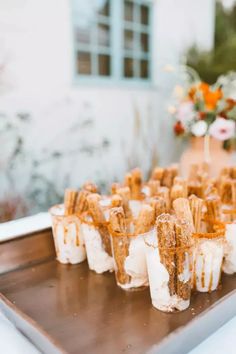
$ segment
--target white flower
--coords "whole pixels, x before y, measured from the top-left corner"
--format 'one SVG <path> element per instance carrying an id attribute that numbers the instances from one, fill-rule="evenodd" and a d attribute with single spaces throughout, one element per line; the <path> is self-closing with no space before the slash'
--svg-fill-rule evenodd
<path id="1" fill-rule="evenodd" d="M 219 117 L 217 117 L 215 121 L 210 125 L 209 131 L 210 135 L 216 139 L 223 141 L 232 138 L 235 134 L 235 123 L 233 120 L 229 120 Z"/>
<path id="2" fill-rule="evenodd" d="M 204 136 L 206 134 L 207 130 L 207 123 L 204 121 L 202 120 L 197 122 L 191 127 L 191 131 L 194 136 L 199 137 Z"/>
<path id="3" fill-rule="evenodd" d="M 185 125 L 193 119 L 194 119 L 195 114 L 194 110 L 194 106 L 192 102 L 188 101 L 187 101 L 180 104 L 177 110 L 176 116 L 177 120 L 181 122 L 184 126 Z"/>

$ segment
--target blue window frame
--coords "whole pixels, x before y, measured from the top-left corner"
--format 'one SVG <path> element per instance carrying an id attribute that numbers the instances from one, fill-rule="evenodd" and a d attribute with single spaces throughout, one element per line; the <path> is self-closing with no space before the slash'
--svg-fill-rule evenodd
<path id="1" fill-rule="evenodd" d="M 92 82 L 96 80 L 103 81 L 130 82 L 150 82 L 151 78 L 151 39 L 152 33 L 151 8 L 152 4 L 150 0 L 72 0 L 72 8 L 74 51 L 74 70 L 76 82 Z"/>

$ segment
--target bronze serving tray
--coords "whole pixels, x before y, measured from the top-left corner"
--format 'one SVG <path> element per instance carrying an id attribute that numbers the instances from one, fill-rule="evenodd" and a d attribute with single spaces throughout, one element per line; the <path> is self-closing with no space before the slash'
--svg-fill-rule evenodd
<path id="1" fill-rule="evenodd" d="M 116 286 L 114 274 L 106 274 L 98 275 L 89 270 L 86 262 L 78 265 L 62 265 L 55 260 L 55 256 L 51 230 L 42 231 L 9 241 L 0 244 L 0 291 L 4 296 L 0 296 L 0 308 L 5 314 L 32 343 L 44 353 L 50 354 L 59 353 L 135 353 L 182 354 L 186 353 L 221 326 L 236 314 L 236 276 L 224 276 L 220 289 L 210 294 L 193 293 L 190 309 L 180 313 L 168 314 L 160 312 L 152 307 L 148 289 L 141 291 L 125 292 Z"/>

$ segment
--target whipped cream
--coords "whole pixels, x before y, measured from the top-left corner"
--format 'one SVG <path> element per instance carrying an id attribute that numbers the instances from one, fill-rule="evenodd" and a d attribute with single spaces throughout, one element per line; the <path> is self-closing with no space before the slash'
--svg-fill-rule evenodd
<path id="1" fill-rule="evenodd" d="M 148 286 L 148 279 L 146 262 L 143 237 L 140 234 L 140 236 L 130 238 L 129 250 L 129 254 L 125 261 L 124 267 L 125 271 L 131 278 L 130 282 L 127 284 L 120 284 L 118 285 L 124 289 L 138 288 L 136 287 Z"/>
<path id="2" fill-rule="evenodd" d="M 224 258 L 223 267 L 223 271 L 228 274 L 232 274 L 236 272 L 236 223 L 231 223 L 233 224 L 227 224 L 226 229 L 226 241 Z"/>
<path id="3" fill-rule="evenodd" d="M 176 310 L 182 311 L 189 307 L 190 303 L 190 299 L 188 300 L 184 300 L 176 294 L 171 296 L 170 294 L 168 282 L 169 282 L 169 274 L 165 266 L 161 263 L 160 256 L 158 248 L 157 238 L 154 232 L 150 237 L 145 239 L 146 246 L 145 246 L 147 265 L 148 275 L 150 288 L 150 292 L 153 306 L 158 309 L 165 312 L 172 312 Z M 190 267 L 189 256 L 187 252 L 185 256 L 185 261 L 183 273 L 179 275 L 179 280 L 185 283 L 190 280 Z"/>
<path id="4" fill-rule="evenodd" d="M 95 271 L 95 272 L 100 274 L 107 271 L 113 271 L 114 269 L 114 263 L 113 259 L 104 249 L 100 233 L 98 231 L 94 226 L 88 224 L 82 223 L 81 226 L 86 248 L 88 264 L 90 269 Z"/>
<path id="5" fill-rule="evenodd" d="M 193 251 L 193 273 L 192 277 L 193 287 L 197 290 L 201 292 L 210 292 L 218 288 L 221 276 L 221 269 L 223 260 L 224 252 L 224 244 L 223 240 L 219 238 L 220 239 L 205 239 L 199 240 Z"/>
<path id="6" fill-rule="evenodd" d="M 82 262 L 86 259 L 86 253 L 83 236 L 81 231 L 79 218 L 74 215 L 70 216 L 63 216 L 63 206 L 59 206 L 52 208 L 52 213 L 53 235 L 56 252 L 57 260 L 62 263 L 66 264 L 68 263 L 72 264 L 76 264 Z"/>

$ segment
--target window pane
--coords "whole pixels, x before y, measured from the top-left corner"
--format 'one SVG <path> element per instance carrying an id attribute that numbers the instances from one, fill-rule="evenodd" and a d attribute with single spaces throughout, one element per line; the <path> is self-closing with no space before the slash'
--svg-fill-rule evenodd
<path id="1" fill-rule="evenodd" d="M 124 48 L 127 49 L 134 49 L 134 32 L 130 30 L 125 30 L 124 33 Z"/>
<path id="2" fill-rule="evenodd" d="M 108 55 L 104 55 L 100 54 L 99 56 L 98 54 L 98 59 L 99 63 L 98 68 L 99 66 L 99 75 L 104 76 L 109 76 L 110 74 L 110 56 Z"/>
<path id="3" fill-rule="evenodd" d="M 78 73 L 83 74 L 90 75 L 91 73 L 91 54 L 87 52 L 78 52 L 77 57 L 77 63 Z"/>
<path id="4" fill-rule="evenodd" d="M 77 28 L 79 27 L 75 28 L 75 40 L 80 43 L 87 44 L 91 43 L 90 42 L 90 32 L 89 28 Z"/>
<path id="5" fill-rule="evenodd" d="M 133 3 L 129 1 L 125 1 L 124 4 L 124 19 L 127 21 L 131 21 L 131 23 L 134 19 L 134 7 Z"/>
<path id="6" fill-rule="evenodd" d="M 124 76 L 128 78 L 129 77 L 133 77 L 134 75 L 134 60 L 130 58 L 124 58 Z"/>
<path id="7" fill-rule="evenodd" d="M 110 14 L 110 1 L 108 0 L 98 0 L 96 1 L 98 8 L 98 13 L 101 15 L 105 16 L 109 16 Z M 84 0 L 82 1 L 86 1 L 88 0 Z"/>
<path id="8" fill-rule="evenodd" d="M 97 32 L 98 39 L 98 43 L 99 45 L 108 47 L 110 44 L 110 29 L 108 25 L 100 24 L 98 24 L 98 34 Z"/>
<path id="9" fill-rule="evenodd" d="M 141 60 L 140 63 L 140 77 L 143 78 L 148 78 L 149 76 L 149 64 L 148 60 Z"/>
<path id="10" fill-rule="evenodd" d="M 141 33 L 141 38 L 140 36 L 141 42 L 141 47 L 142 51 L 147 52 L 148 52 L 149 48 L 149 38 L 148 34 L 144 33 Z"/>
<path id="11" fill-rule="evenodd" d="M 149 21 L 149 10 L 148 6 L 142 5 L 141 6 L 141 23 L 145 25 L 148 25 Z"/>

